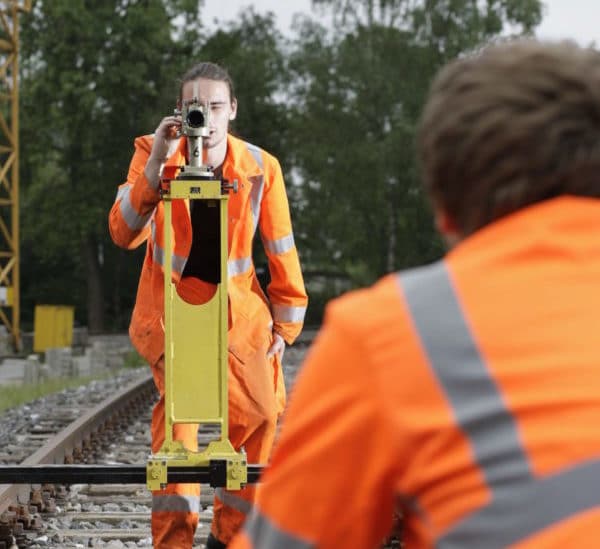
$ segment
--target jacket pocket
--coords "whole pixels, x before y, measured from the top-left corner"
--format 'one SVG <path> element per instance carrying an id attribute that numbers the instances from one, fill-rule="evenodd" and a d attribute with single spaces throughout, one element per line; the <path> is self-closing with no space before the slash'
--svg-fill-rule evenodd
<path id="1" fill-rule="evenodd" d="M 261 347 L 260 341 L 265 335 L 260 333 L 255 323 L 244 314 L 239 314 L 233 327 L 229 332 L 228 350 L 241 364 L 245 364 L 253 359 Z"/>

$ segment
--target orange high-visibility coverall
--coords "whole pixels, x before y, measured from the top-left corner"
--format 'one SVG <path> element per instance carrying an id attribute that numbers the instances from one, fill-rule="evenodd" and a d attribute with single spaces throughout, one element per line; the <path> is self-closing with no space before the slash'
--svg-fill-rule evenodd
<path id="1" fill-rule="evenodd" d="M 378 547 L 389 530 L 395 505 L 404 509 L 406 548 L 491 549 L 509 547 L 524 549 L 599 547 L 600 505 L 600 200 L 562 196 L 533 206 L 495 222 L 463 241 L 439 263 L 386 277 L 373 287 L 340 299 L 328 308 L 325 323 L 299 376 L 269 469 L 264 473 L 251 517 L 228 549 L 323 548 L 367 549 Z"/>
<path id="2" fill-rule="evenodd" d="M 285 389 L 279 356 L 267 360 L 266 353 L 277 331 L 290 345 L 301 331 L 307 300 L 293 235 L 287 198 L 280 166 L 273 156 L 255 146 L 229 135 L 222 176 L 230 182 L 238 180 L 239 192 L 230 194 L 228 209 L 228 284 L 230 327 L 229 334 L 229 437 L 236 449 L 244 446 L 250 463 L 266 463 L 270 455 L 278 417 L 285 404 Z M 131 250 L 146 241 L 146 252 L 130 327 L 130 337 L 137 350 L 150 363 L 160 397 L 152 416 L 152 451 L 158 451 L 164 440 L 164 282 L 162 265 L 164 258 L 163 230 L 164 210 L 157 191 L 150 186 L 144 174 L 144 169 L 152 147 L 152 135 L 135 139 L 135 152 L 130 165 L 126 183 L 120 186 L 109 217 L 110 231 L 115 244 Z M 171 484 L 166 490 L 153 493 L 152 530 L 155 547 L 174 549 L 191 547 L 199 512 L 199 486 L 191 484 Z M 211 286 L 193 277 L 181 277 L 192 243 L 192 230 L 188 200 L 173 201 L 173 278 L 179 294 L 191 302 L 204 302 L 203 296 L 211 295 Z M 254 497 L 254 487 L 250 486 L 236 493 L 217 489 L 212 531 L 216 538 L 226 544 L 243 521 Z M 267 300 L 259 285 L 252 260 L 252 243 L 257 227 L 261 235 L 271 274 Z M 183 441 L 188 449 L 197 450 L 197 425 L 174 425 L 174 439 Z M 183 137 L 165 165 L 181 166 L 185 163 L 186 141 Z"/>

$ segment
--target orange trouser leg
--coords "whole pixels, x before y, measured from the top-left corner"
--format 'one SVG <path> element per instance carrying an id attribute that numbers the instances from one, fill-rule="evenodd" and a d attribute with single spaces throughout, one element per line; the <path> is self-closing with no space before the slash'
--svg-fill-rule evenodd
<path id="1" fill-rule="evenodd" d="M 200 493 L 200 484 L 169 484 L 165 490 L 153 491 L 152 496 L 152 506 L 151 527 L 154 545 L 155 549 L 191 549 L 199 517 Z M 164 441 L 165 427 L 164 387 L 161 375 L 164 371 L 164 364 L 162 359 L 152 369 L 159 392 L 162 396 L 153 409 L 151 430 L 152 436 L 152 453 L 158 452 Z M 188 450 L 197 451 L 197 438 L 198 426 L 191 424 L 175 424 L 173 428 L 173 439 L 182 441 Z"/>
<path id="2" fill-rule="evenodd" d="M 269 459 L 275 437 L 279 407 L 277 403 L 273 377 L 273 365 L 265 357 L 265 349 L 257 354 L 257 359 L 243 364 L 230 355 L 229 368 L 229 437 L 236 451 L 244 446 L 248 463 L 267 463 Z M 223 543 L 228 543 L 241 527 L 253 503 L 255 495 L 255 486 L 250 485 L 240 491 L 229 491 L 222 489 L 215 490 L 214 513 L 211 529 L 214 536 Z"/>
<path id="3" fill-rule="evenodd" d="M 256 489 L 254 485 L 249 485 L 242 490 L 236 491 L 230 491 L 220 488 L 215 489 L 214 514 L 211 530 L 214 536 L 224 543 L 228 543 L 241 527 L 252 507 L 254 501 Z M 271 449 L 275 431 L 274 427 L 265 422 L 260 428 L 253 432 L 243 445 L 248 455 L 248 463 L 266 463 Z M 258 457 L 254 458 L 253 456 L 266 456 L 262 460 Z M 235 448 L 241 447 L 234 443 Z"/>
<path id="4" fill-rule="evenodd" d="M 228 394 L 229 406 L 229 438 L 236 451 L 243 447 L 246 451 L 248 463 L 268 463 L 275 437 L 278 415 L 281 410 L 280 395 L 276 394 L 276 385 L 274 377 L 274 363 L 266 358 L 267 347 L 257 350 L 253 357 L 242 363 L 230 353 L 229 358 Z M 169 484 L 166 490 L 153 492 L 152 530 L 155 548 L 191 548 L 198 519 L 200 487 L 196 484 Z M 255 486 L 249 486 L 239 491 L 216 490 L 214 506 L 214 514 L 211 530 L 214 536 L 224 543 L 228 543 L 242 525 L 255 497 Z M 152 420 L 152 450 L 157 453 L 164 440 L 164 362 L 162 358 L 152 369 L 161 398 L 154 408 Z M 197 425 L 177 424 L 173 428 L 173 440 L 181 440 L 188 449 L 197 451 Z"/>

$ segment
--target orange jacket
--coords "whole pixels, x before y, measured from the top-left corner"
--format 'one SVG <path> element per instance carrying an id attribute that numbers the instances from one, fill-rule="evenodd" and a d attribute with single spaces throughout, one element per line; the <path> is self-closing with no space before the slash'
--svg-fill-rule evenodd
<path id="1" fill-rule="evenodd" d="M 230 313 L 232 322 L 229 344 L 230 351 L 243 361 L 258 348 L 255 338 L 271 338 L 271 328 L 291 344 L 301 331 L 307 302 L 297 251 L 295 246 L 287 198 L 280 166 L 276 158 L 259 148 L 228 134 L 227 153 L 223 166 L 223 177 L 231 182 L 238 179 L 239 187 L 238 193 L 231 193 L 228 206 L 229 255 L 228 264 Z M 109 216 L 109 229 L 114 242 L 123 248 L 132 249 L 146 241 L 146 254 L 140 277 L 136 302 L 130 326 L 130 336 L 135 347 L 150 364 L 156 363 L 164 351 L 163 319 L 164 315 L 164 283 L 162 266 L 164 254 L 163 235 L 164 213 L 158 192 L 150 186 L 144 174 L 144 169 L 152 147 L 152 135 L 135 139 L 135 152 L 130 164 L 127 181 L 119 187 L 116 199 Z M 192 233 L 188 200 L 175 200 L 173 204 L 173 226 L 174 254 L 172 260 L 174 282 L 178 283 L 191 247 Z M 258 227 L 268 260 L 271 277 L 267 300 L 258 283 L 252 259 L 252 242 Z M 186 141 L 181 139 L 177 148 L 165 164 L 179 166 L 185 163 Z"/>
<path id="2" fill-rule="evenodd" d="M 264 476 L 253 514 L 229 549 L 320 548 L 377 548 L 391 526 L 394 505 L 401 505 L 405 515 L 406 548 L 434 547 L 464 549 L 598 547 L 600 524 L 600 200 L 562 197 L 532 206 L 488 226 L 459 244 L 444 260 L 423 268 L 388 276 L 372 288 L 341 298 L 328 308 L 325 324 L 297 381 L 271 465 Z"/>

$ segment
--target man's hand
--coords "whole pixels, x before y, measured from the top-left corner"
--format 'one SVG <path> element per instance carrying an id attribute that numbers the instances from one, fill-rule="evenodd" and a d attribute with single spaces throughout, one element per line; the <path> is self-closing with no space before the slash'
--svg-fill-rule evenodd
<path id="1" fill-rule="evenodd" d="M 155 131 L 154 136 L 152 149 L 144 170 L 145 175 L 147 179 L 154 188 L 158 188 L 159 182 L 159 173 L 161 166 L 167 159 L 170 147 L 179 138 L 179 130 L 181 127 L 181 117 L 173 114 L 162 119 Z"/>
<path id="2" fill-rule="evenodd" d="M 273 342 L 269 349 L 267 353 L 267 357 L 269 358 L 278 353 L 281 361 L 285 351 L 285 342 L 282 336 L 275 332 L 273 334 Z"/>

